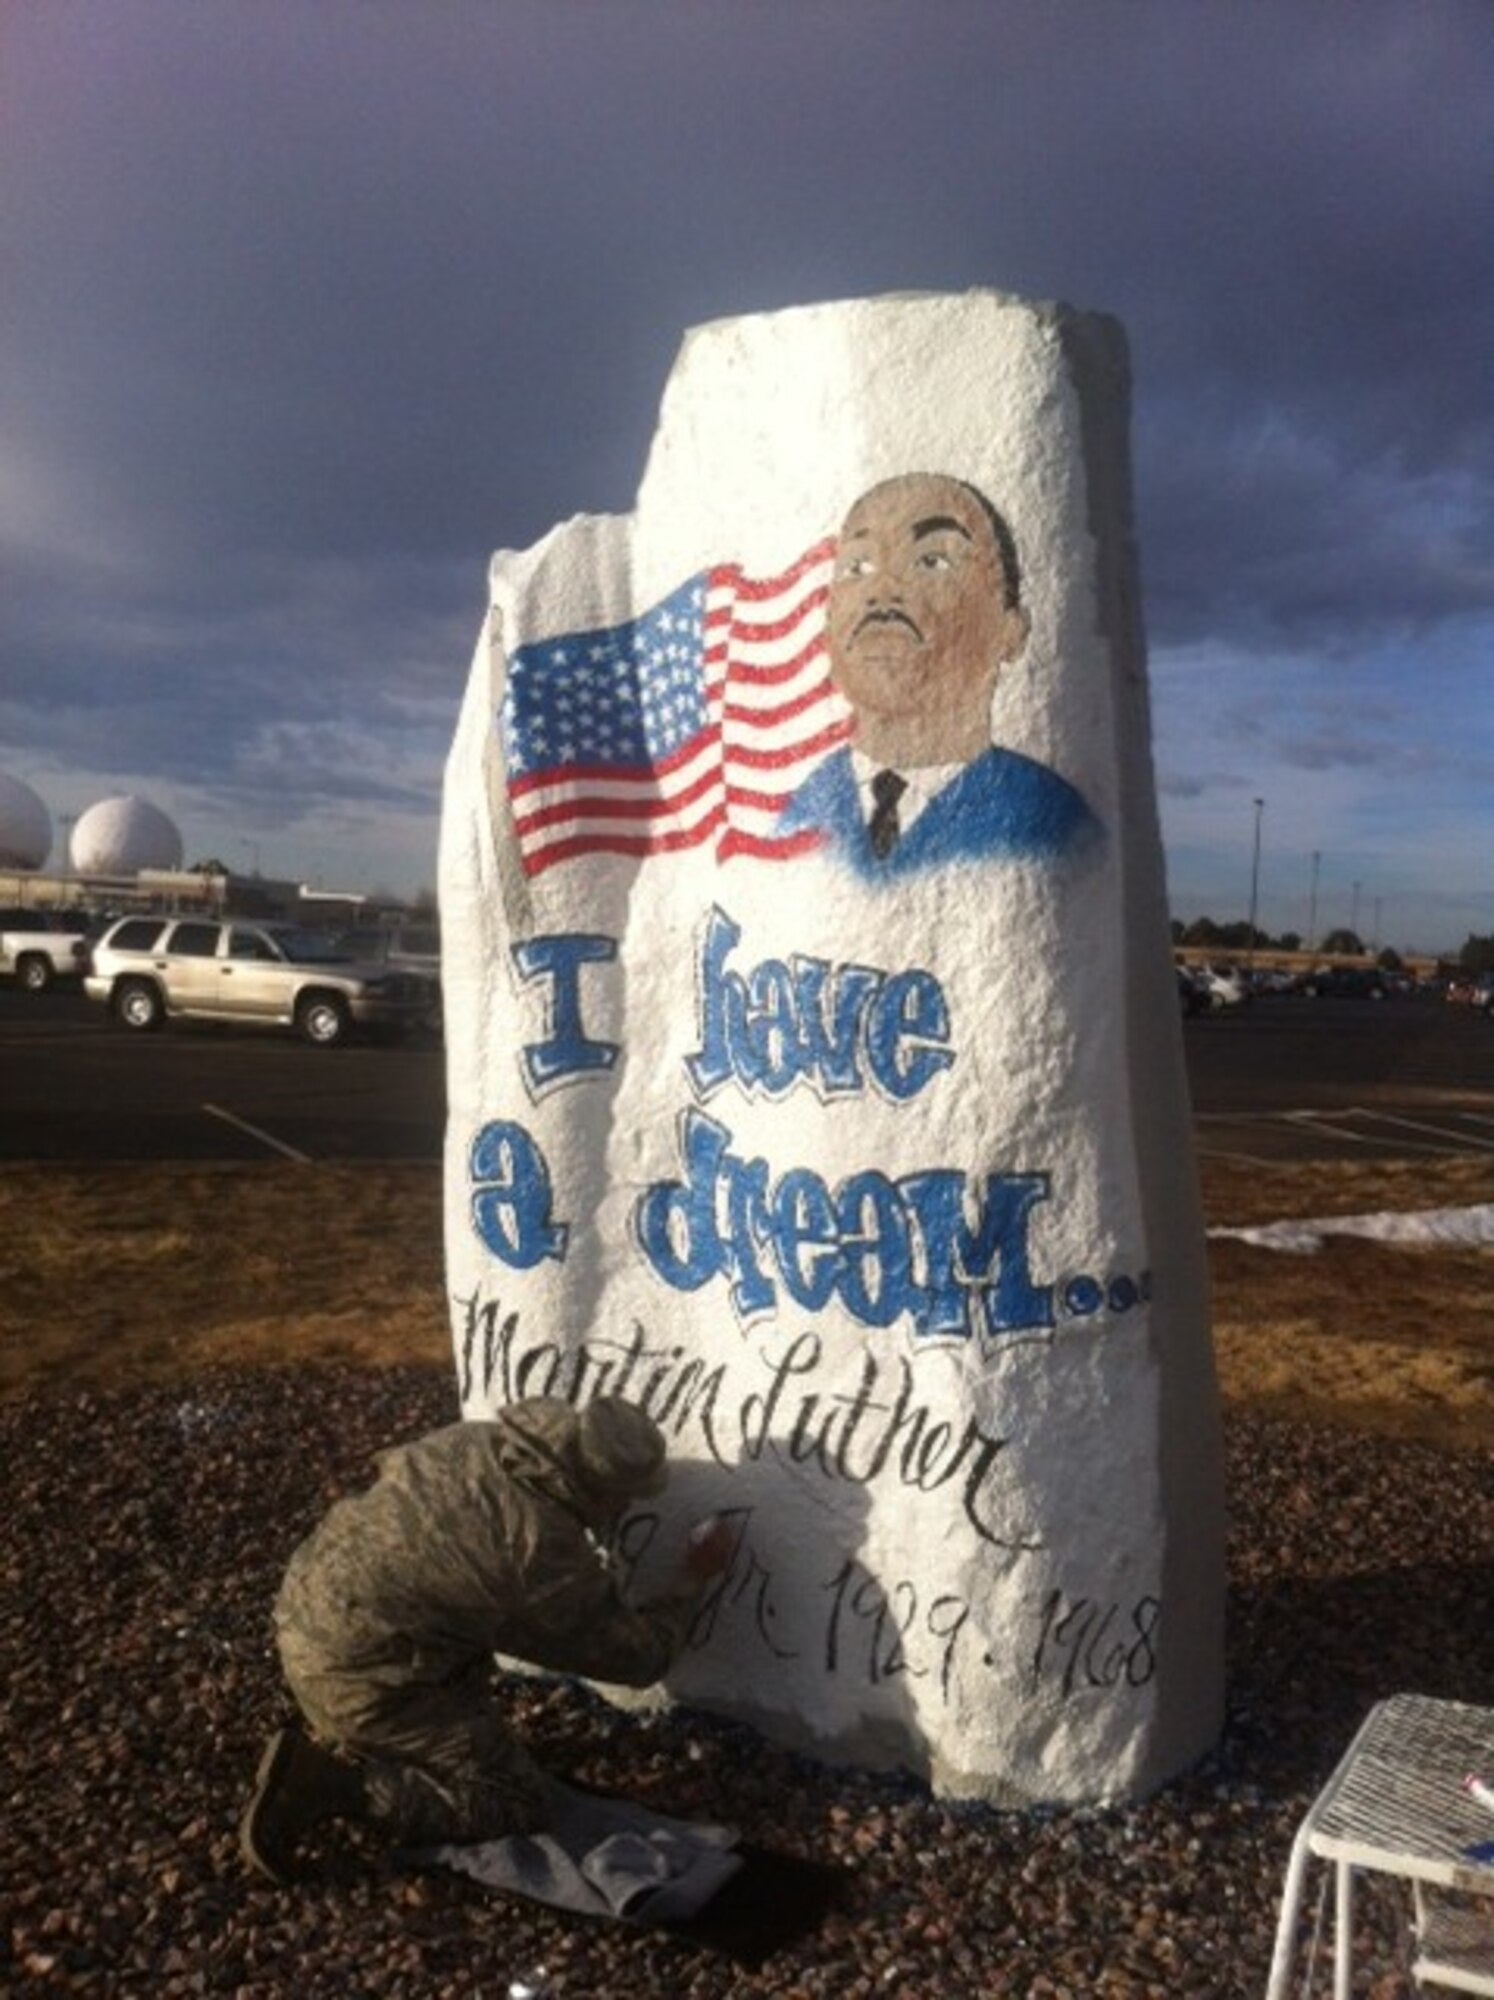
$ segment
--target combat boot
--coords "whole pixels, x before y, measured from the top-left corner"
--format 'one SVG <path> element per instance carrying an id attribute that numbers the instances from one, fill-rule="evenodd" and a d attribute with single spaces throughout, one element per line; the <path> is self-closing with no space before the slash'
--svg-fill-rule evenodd
<path id="1" fill-rule="evenodd" d="M 296 1847 L 303 1836 L 325 1820 L 362 1817 L 367 1807 L 362 1773 L 313 1743 L 294 1727 L 278 1731 L 269 1741 L 260 1762 L 254 1789 L 240 1824 L 240 1847 L 247 1865 L 280 1884 L 292 1879 L 297 1870 Z"/>

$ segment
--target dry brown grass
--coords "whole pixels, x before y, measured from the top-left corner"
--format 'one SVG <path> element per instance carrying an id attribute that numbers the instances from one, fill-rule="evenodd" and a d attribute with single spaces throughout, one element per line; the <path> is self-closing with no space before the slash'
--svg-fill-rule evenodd
<path id="1" fill-rule="evenodd" d="M 0 1169 L 0 1392 L 188 1377 L 214 1361 L 276 1366 L 340 1359 L 370 1365 L 449 1358 L 443 1303 L 440 1172 L 436 1167 L 261 1165 L 242 1167 L 161 1165 Z M 1409 1250 L 1338 1238 L 1313 1257 L 1290 1256 L 1222 1239 L 1211 1244 L 1216 1349 L 1227 1403 L 1470 1448 L 1494 1446 L 1494 1251 Z M 1211 1224 L 1242 1225 L 1279 1219 L 1494 1201 L 1494 1157 L 1410 1162 L 1283 1164 L 1262 1169 L 1214 1159 L 1204 1162 L 1205 1205 Z"/>
<path id="2" fill-rule="evenodd" d="M 1215 1346 L 1226 1401 L 1274 1414 L 1313 1418 L 1455 1447 L 1487 1448 L 1494 1444 L 1494 1250 L 1410 1249 L 1332 1236 L 1316 1255 L 1296 1256 L 1216 1238 L 1210 1248 Z M 1454 1207 L 1494 1200 L 1493 1157 L 1413 1161 L 1298 1163 L 1262 1169 L 1211 1160 L 1204 1164 L 1205 1209 L 1214 1225 L 1251 1225 L 1278 1219 Z"/>
<path id="3" fill-rule="evenodd" d="M 0 1179 L 0 1393 L 40 1380 L 55 1385 L 170 1378 L 215 1362 L 262 1364 L 352 1359 L 371 1365 L 446 1358 L 450 1350 L 443 1303 L 440 1171 L 422 1166 L 330 1167 L 284 1163 L 241 1167 L 146 1165 L 7 1169 Z"/>

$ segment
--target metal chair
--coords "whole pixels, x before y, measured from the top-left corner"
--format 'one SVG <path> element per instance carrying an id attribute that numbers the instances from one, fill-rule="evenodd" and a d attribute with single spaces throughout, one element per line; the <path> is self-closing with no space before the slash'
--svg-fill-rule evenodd
<path id="1" fill-rule="evenodd" d="M 1334 1884 L 1334 2000 L 1351 2000 L 1353 1988 L 1353 1910 L 1356 1873 L 1369 1871 L 1411 1882 L 1414 1892 L 1416 1941 L 1411 1975 L 1419 1983 L 1494 1997 L 1494 1903 L 1477 1899 L 1494 1897 L 1494 1814 L 1472 1800 L 1462 1785 L 1467 1773 L 1494 1770 L 1494 1710 L 1402 1693 L 1376 1705 L 1299 1826 L 1288 1863 L 1266 2000 L 1286 2000 L 1298 1945 L 1299 1920 L 1309 1864 L 1316 1859 L 1331 1865 Z"/>

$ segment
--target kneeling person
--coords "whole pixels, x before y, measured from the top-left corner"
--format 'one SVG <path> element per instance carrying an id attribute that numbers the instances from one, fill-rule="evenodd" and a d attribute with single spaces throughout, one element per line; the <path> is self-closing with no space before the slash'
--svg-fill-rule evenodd
<path id="1" fill-rule="evenodd" d="M 704 1586 L 730 1564 L 733 1536 L 720 1522 L 691 1537 L 677 1579 L 661 1596 L 633 1607 L 623 1599 L 604 1542 L 629 1504 L 660 1492 L 667 1476 L 665 1438 L 641 1408 L 613 1396 L 577 1409 L 556 1398 L 535 1398 L 510 1405 L 491 1421 L 460 1422 L 381 1455 L 375 1485 L 337 1503 L 292 1557 L 274 1608 L 277 1638 L 287 1682 L 317 1741 L 291 1728 L 270 1739 L 240 1831 L 248 1864 L 277 1881 L 294 1873 L 296 1841 L 324 1819 L 358 1817 L 382 1822 L 401 1845 L 466 1843 L 539 1830 L 545 1822 L 547 1779 L 513 1735 L 491 1684 L 492 1657 L 500 1652 L 553 1671 L 642 1687 L 659 1680 L 679 1653 Z"/>

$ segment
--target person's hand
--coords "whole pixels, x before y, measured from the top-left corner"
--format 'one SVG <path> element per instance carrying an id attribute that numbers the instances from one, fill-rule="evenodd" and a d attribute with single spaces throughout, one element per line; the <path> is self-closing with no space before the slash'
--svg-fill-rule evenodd
<path id="1" fill-rule="evenodd" d="M 730 1522 L 720 1515 L 707 1516 L 695 1525 L 687 1539 L 685 1563 L 688 1572 L 697 1581 L 704 1582 L 727 1571 L 735 1553 L 736 1535 Z"/>

